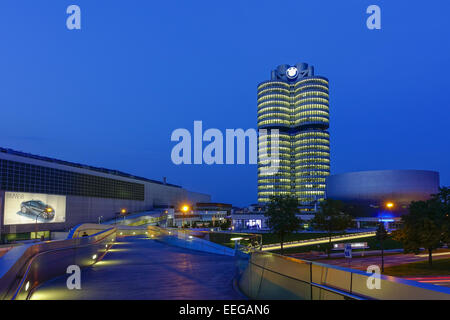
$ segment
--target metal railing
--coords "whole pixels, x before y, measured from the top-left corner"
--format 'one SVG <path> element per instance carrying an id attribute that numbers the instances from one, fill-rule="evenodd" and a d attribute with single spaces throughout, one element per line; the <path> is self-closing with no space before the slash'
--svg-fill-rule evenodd
<path id="1" fill-rule="evenodd" d="M 161 223 L 167 221 L 168 214 L 163 212 L 142 212 L 144 213 L 131 214 L 123 216 L 118 216 L 112 219 L 107 220 L 102 222 L 101 224 L 106 225 L 120 225 L 137 226 L 141 226 L 149 224 L 156 224 Z"/>
<path id="2" fill-rule="evenodd" d="M 0 265 L 4 269 L 0 271 L 0 299 L 28 299 L 32 293 L 38 286 L 47 281 L 61 275 L 66 274 L 68 266 L 75 265 L 81 268 L 90 266 L 102 259 L 114 243 L 116 238 L 122 236 L 148 235 L 147 229 L 140 227 L 119 226 L 115 227 L 92 224 L 81 224 L 73 228 L 65 240 L 46 241 L 22 246 L 8 252 L 8 261 L 14 261 L 9 265 L 6 263 Z"/>
<path id="3" fill-rule="evenodd" d="M 300 246 L 312 245 L 322 243 L 326 243 L 330 241 L 330 237 L 322 237 L 320 238 L 308 239 L 295 241 L 285 242 L 283 243 L 283 247 L 286 248 Z M 331 242 L 344 241 L 349 239 L 362 238 L 366 237 L 375 236 L 377 232 L 363 232 L 357 233 L 347 234 L 336 236 L 331 236 Z M 280 243 L 262 245 L 262 250 L 265 251 L 275 250 L 280 247 Z"/>
<path id="4" fill-rule="evenodd" d="M 47 241 L 34 244 L 28 246 L 22 255 L 18 256 L 16 261 L 11 267 L 0 279 L 0 297 L 3 299 L 27 299 L 32 291 L 38 286 L 44 282 L 65 273 L 69 265 L 76 265 L 80 267 L 89 266 L 101 259 L 116 238 L 116 228 L 109 228 L 88 236 L 63 240 L 53 241 Z"/>
<path id="5" fill-rule="evenodd" d="M 260 247 L 261 241 L 261 235 L 241 234 L 207 231 L 201 231 L 185 229 L 178 229 L 174 228 L 170 229 L 153 226 L 148 226 L 149 235 L 151 238 L 155 238 L 166 243 L 188 249 L 226 255 L 235 256 L 236 246 L 241 240 L 246 244 L 243 247 L 249 248 L 253 245 Z"/>
<path id="6" fill-rule="evenodd" d="M 204 231 L 188 230 L 182 229 L 182 232 L 186 232 L 190 235 L 215 243 L 234 249 L 235 249 L 237 244 L 238 244 L 240 248 L 246 247 L 249 248 L 255 248 L 253 247 L 261 248 L 262 244 L 262 235 L 258 234 L 244 233 L 239 233 L 223 231 Z"/>
<path id="7" fill-rule="evenodd" d="M 279 255 L 260 251 L 255 251 L 249 254 L 239 252 L 236 256 L 236 262 L 238 282 L 240 290 L 251 299 L 268 299 L 289 300 L 293 299 L 306 300 L 357 300 L 378 299 L 395 300 L 418 299 L 422 300 L 429 299 L 450 300 L 450 288 L 441 287 L 383 275 L 378 276 L 380 287 L 375 288 L 368 285 L 368 281 L 372 281 L 374 275 L 357 270 L 328 265 Z"/>

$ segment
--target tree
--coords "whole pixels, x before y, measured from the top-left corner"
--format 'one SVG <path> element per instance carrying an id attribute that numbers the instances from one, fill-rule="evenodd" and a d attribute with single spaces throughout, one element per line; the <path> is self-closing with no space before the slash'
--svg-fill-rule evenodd
<path id="1" fill-rule="evenodd" d="M 440 187 L 439 190 L 440 191 L 436 194 L 432 195 L 432 199 L 434 199 L 442 203 L 446 208 L 447 209 L 449 209 L 450 203 L 450 188 L 446 187 Z"/>
<path id="2" fill-rule="evenodd" d="M 423 246 L 428 252 L 428 261 L 430 266 L 432 266 L 432 251 L 442 245 L 442 242 L 446 240 L 446 233 L 448 229 L 448 218 L 446 218 L 445 205 L 440 199 L 440 195 L 434 195 L 431 199 L 424 201 L 413 201 L 409 207 L 409 213 L 402 216 L 402 220 L 403 224 L 402 228 L 394 233 L 394 239 L 402 242 L 405 254 L 411 252 L 418 254 Z"/>
<path id="3" fill-rule="evenodd" d="M 380 222 L 378 228 L 376 232 L 376 239 L 380 241 L 381 255 L 382 263 L 381 267 L 381 271 L 384 272 L 384 241 L 387 239 L 388 235 L 383 222 Z"/>
<path id="4" fill-rule="evenodd" d="M 443 188 L 439 188 L 439 193 L 432 196 L 432 199 L 439 203 L 439 208 L 441 217 L 443 221 L 442 223 L 443 231 L 443 241 L 448 244 L 450 243 L 450 192 L 450 188 L 446 187 L 441 187 Z"/>
<path id="5" fill-rule="evenodd" d="M 231 220 L 229 219 L 224 219 L 223 223 L 220 226 L 221 230 L 228 230 L 231 226 Z"/>
<path id="6" fill-rule="evenodd" d="M 333 232 L 344 231 L 352 225 L 352 217 L 349 215 L 343 212 L 344 205 L 342 201 L 330 199 L 326 199 L 320 203 L 319 208 L 319 212 L 317 213 L 312 221 L 313 227 L 319 230 L 327 231 L 329 239 L 329 242 L 327 250 L 328 258 L 330 257 L 331 247 L 331 239 Z"/>
<path id="7" fill-rule="evenodd" d="M 291 196 L 274 196 L 270 198 L 270 201 L 267 206 L 267 210 L 264 215 L 268 218 L 267 223 L 272 232 L 278 235 L 281 245 L 281 254 L 283 254 L 283 244 L 285 239 L 287 235 L 292 233 L 300 228 L 301 219 L 296 216 L 298 209 L 298 200 Z"/>

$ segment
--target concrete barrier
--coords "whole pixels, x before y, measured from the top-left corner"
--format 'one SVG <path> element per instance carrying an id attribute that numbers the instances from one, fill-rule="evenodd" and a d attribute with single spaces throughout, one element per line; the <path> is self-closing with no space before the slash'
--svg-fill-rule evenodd
<path id="1" fill-rule="evenodd" d="M 167 213 L 162 212 L 158 211 L 146 211 L 148 212 L 143 212 L 131 214 L 124 216 L 119 216 L 110 220 L 102 222 L 101 224 L 106 225 L 115 225 L 113 226 L 119 225 L 138 226 L 149 225 L 147 224 L 155 225 L 159 223 L 163 223 L 167 221 L 167 217 L 168 217 Z"/>
<path id="2" fill-rule="evenodd" d="M 106 252 L 115 240 L 116 236 L 116 228 L 109 228 L 96 233 L 91 233 L 90 236 L 53 241 L 46 241 L 20 246 L 9 251 L 5 256 L 0 259 L 0 299 L 27 299 L 34 288 L 46 281 L 60 275 L 65 274 L 69 265 L 76 265 L 81 268 L 91 265 L 102 258 Z"/>
<path id="3" fill-rule="evenodd" d="M 193 234 L 188 230 L 165 229 L 153 226 L 148 226 L 149 236 L 153 237 L 159 241 L 175 246 L 187 249 L 223 255 L 234 256 L 235 254 L 235 250 L 210 241 L 199 238 L 195 236 L 195 231 Z"/>
<path id="4" fill-rule="evenodd" d="M 282 244 L 284 249 L 297 247 L 304 246 L 308 246 L 321 244 L 325 244 L 330 242 L 330 237 L 320 237 L 320 238 L 300 240 L 296 241 L 286 242 Z M 371 231 L 369 232 L 361 232 L 355 233 L 336 236 L 331 236 L 331 242 L 338 242 L 351 240 L 369 237 L 374 237 L 376 234 L 376 232 Z M 267 244 L 262 246 L 262 251 L 271 251 L 278 250 L 282 247 L 280 243 L 276 243 L 272 244 Z"/>
<path id="5" fill-rule="evenodd" d="M 113 244 L 117 236 L 149 235 L 147 229 L 142 227 L 119 226 L 117 227 L 93 224 L 79 224 L 69 232 L 67 239 L 24 244 L 8 251 L 0 260 L 0 299 L 27 299 L 35 288 L 46 281 L 66 273 L 68 265 L 76 265 L 81 268 L 90 266 L 99 261 Z"/>
<path id="6" fill-rule="evenodd" d="M 275 299 L 290 300 L 294 299 L 305 300 L 343 300 L 347 299 L 358 300 L 374 299 L 393 300 L 450 300 L 450 288 L 441 287 L 382 275 L 380 277 L 380 289 L 370 289 L 367 284 L 371 275 L 361 271 L 297 259 L 266 252 L 256 251 L 247 256 L 240 254 L 237 259 L 248 263 L 238 263 L 239 281 L 239 286 L 243 293 L 253 299 Z"/>
<path id="7" fill-rule="evenodd" d="M 135 226 L 119 225 L 107 225 L 84 223 L 86 224 L 80 224 L 71 229 L 67 237 L 67 239 L 82 237 L 84 234 L 91 235 L 107 229 L 114 228 L 117 230 L 117 236 L 126 236 L 145 235 L 149 235 L 146 227 Z"/>

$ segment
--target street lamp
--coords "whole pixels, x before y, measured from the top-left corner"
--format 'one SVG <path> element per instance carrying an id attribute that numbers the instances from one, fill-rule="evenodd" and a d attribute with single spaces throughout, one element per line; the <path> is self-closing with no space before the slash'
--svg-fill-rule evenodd
<path id="1" fill-rule="evenodd" d="M 189 211 L 190 207 L 189 206 L 185 204 L 185 206 L 184 204 L 181 208 L 182 214 L 182 229 L 184 226 L 184 222 L 185 214 Z"/>
<path id="2" fill-rule="evenodd" d="M 381 267 L 381 272 L 384 273 L 384 242 L 387 238 L 387 232 L 384 226 L 384 222 L 380 220 L 378 228 L 376 232 L 376 238 L 380 241 L 381 257 L 382 262 Z"/>
<path id="3" fill-rule="evenodd" d="M 189 212 L 192 209 L 188 206 L 190 205 L 185 204 L 181 207 L 182 217 L 183 215 L 182 221 L 183 225 L 180 227 L 184 227 L 184 222 L 185 214 Z"/>
<path id="4" fill-rule="evenodd" d="M 124 208 L 122 208 L 121 211 L 121 215 L 123 216 L 123 220 L 125 220 L 125 215 L 127 214 L 127 210 Z"/>
<path id="5" fill-rule="evenodd" d="M 40 215 L 36 215 L 35 226 L 35 240 L 37 240 L 37 236 L 38 230 L 37 222 L 38 218 Z"/>
<path id="6" fill-rule="evenodd" d="M 386 208 L 389 209 L 393 209 L 394 207 L 394 203 L 392 202 L 387 202 L 386 204 Z"/>
<path id="7" fill-rule="evenodd" d="M 376 238 L 379 240 L 381 252 L 381 272 L 384 273 L 384 242 L 388 237 L 388 233 L 386 229 L 386 226 L 388 230 L 389 228 L 389 224 L 387 223 L 394 220 L 391 218 L 387 218 L 381 213 L 376 234 Z M 384 203 L 384 207 L 388 210 L 393 210 L 395 206 L 395 203 L 391 201 L 386 201 L 388 202 Z"/>
<path id="8" fill-rule="evenodd" d="M 120 211 L 115 213 L 115 226 L 117 223 L 117 217 L 120 215 L 124 216 L 124 220 L 125 218 L 125 214 L 127 213 L 127 209 L 123 208 Z"/>

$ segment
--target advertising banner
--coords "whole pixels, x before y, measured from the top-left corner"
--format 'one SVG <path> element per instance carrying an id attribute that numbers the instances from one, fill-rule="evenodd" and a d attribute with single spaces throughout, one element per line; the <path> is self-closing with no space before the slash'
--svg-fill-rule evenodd
<path id="1" fill-rule="evenodd" d="M 4 225 L 26 224 L 41 223 L 58 223 L 65 222 L 66 210 L 66 196 L 30 193 L 14 192 L 5 192 L 4 207 Z"/>

